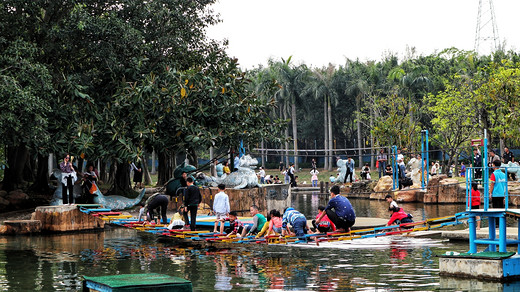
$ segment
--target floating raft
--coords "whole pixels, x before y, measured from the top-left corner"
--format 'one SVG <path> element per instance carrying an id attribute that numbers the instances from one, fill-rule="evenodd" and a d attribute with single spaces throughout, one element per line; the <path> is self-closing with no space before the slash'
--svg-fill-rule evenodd
<path id="1" fill-rule="evenodd" d="M 95 291 L 110 292 L 148 291 L 153 291 L 164 292 L 169 291 L 188 292 L 192 292 L 192 283 L 189 281 L 181 278 L 165 275 L 153 273 L 148 274 L 128 274 L 93 277 L 83 276 L 83 291 L 92 291 L 88 289 L 92 289 Z"/>
<path id="2" fill-rule="evenodd" d="M 282 237 L 274 235 L 257 238 L 253 236 L 244 237 L 230 236 L 223 234 L 204 231 L 193 231 L 182 229 L 169 229 L 168 225 L 158 224 L 152 224 L 134 219 L 120 213 L 109 211 L 100 207 L 93 208 L 83 208 L 82 211 L 87 212 L 93 216 L 97 216 L 111 224 L 150 233 L 159 236 L 177 239 L 183 243 L 200 246 L 218 246 L 225 247 L 230 244 L 255 244 L 272 245 L 305 244 L 318 246 L 322 243 L 329 242 L 351 241 L 356 239 L 373 238 L 396 235 L 405 235 L 413 232 L 431 230 L 464 223 L 467 218 L 465 213 L 459 213 L 453 216 L 440 217 L 411 223 L 405 223 L 398 225 L 371 228 L 355 230 L 348 232 L 334 232 L 314 234 L 308 234 L 300 238 L 289 236 Z M 215 216 L 208 216 L 200 219 L 201 222 L 205 222 L 209 226 L 213 227 Z M 200 226 L 198 217 L 196 225 Z M 248 222 L 247 219 L 240 221 Z"/>

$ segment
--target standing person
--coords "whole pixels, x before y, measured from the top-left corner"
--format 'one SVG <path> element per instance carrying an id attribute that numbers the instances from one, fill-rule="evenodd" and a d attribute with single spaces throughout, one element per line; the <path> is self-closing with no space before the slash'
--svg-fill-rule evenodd
<path id="1" fill-rule="evenodd" d="M 465 162 L 461 162 L 461 164 L 460 177 L 466 177 L 466 167 L 464 163 Z"/>
<path id="2" fill-rule="evenodd" d="M 190 226 L 191 231 L 195 231 L 196 225 L 196 221 L 197 211 L 198 207 L 202 200 L 202 196 L 201 196 L 199 188 L 193 184 L 195 182 L 191 176 L 186 179 L 187 187 L 184 191 L 184 196 L 183 200 L 184 206 L 184 220 L 186 224 Z M 188 212 L 190 212 L 191 222 L 188 217 Z"/>
<path id="3" fill-rule="evenodd" d="M 144 207 L 144 213 L 147 217 L 147 221 L 154 221 L 154 211 L 155 209 L 160 216 L 161 224 L 168 224 L 167 217 L 166 213 L 167 213 L 168 200 L 167 196 L 160 193 L 155 193 L 146 200 Z"/>
<path id="4" fill-rule="evenodd" d="M 499 161 L 501 160 L 499 155 L 496 154 L 495 150 L 491 149 L 490 151 L 489 149 L 489 167 L 493 167 L 494 160 L 495 161 Z"/>
<path id="5" fill-rule="evenodd" d="M 504 164 L 508 164 L 510 162 L 515 162 L 514 155 L 509 149 L 508 147 L 505 147 L 504 150 L 503 156 L 502 156 Z M 516 174 L 511 172 L 508 172 L 508 179 L 510 176 L 512 180 L 516 180 Z"/>
<path id="6" fill-rule="evenodd" d="M 285 184 L 289 184 L 291 181 L 289 173 L 289 170 L 285 168 L 284 169 L 282 172 L 283 177 L 284 175 L 284 182 Z"/>
<path id="7" fill-rule="evenodd" d="M 346 175 L 345 175 L 343 183 L 346 183 L 347 181 L 347 177 L 350 177 L 350 182 L 353 182 L 353 178 L 354 170 L 355 166 L 354 161 L 351 157 L 348 157 L 346 164 L 347 172 L 346 170 Z"/>
<path id="8" fill-rule="evenodd" d="M 378 165 L 379 178 L 381 178 L 385 171 L 388 158 L 385 152 L 384 153 L 384 149 L 381 149 L 380 152 L 377 157 Z"/>
<path id="9" fill-rule="evenodd" d="M 288 172 L 290 179 L 290 183 L 292 187 L 296 187 L 296 182 L 294 174 L 295 170 L 294 167 L 294 163 L 291 163 L 290 167 L 288 171 Z"/>
<path id="10" fill-rule="evenodd" d="M 282 234 L 279 236 L 282 237 L 291 233 L 289 229 L 288 224 L 292 226 L 296 235 L 299 239 L 303 239 L 308 230 L 307 226 L 307 222 L 305 216 L 301 213 L 291 207 L 289 207 L 284 210 L 284 213 L 282 219 Z"/>
<path id="11" fill-rule="evenodd" d="M 434 176 L 437 175 L 437 166 L 435 162 L 433 161 L 432 160 L 432 165 L 430 173 L 430 175 Z"/>
<path id="12" fill-rule="evenodd" d="M 478 149 L 476 148 L 472 151 L 474 152 L 473 163 L 473 167 L 475 167 L 474 171 L 475 175 L 475 179 L 481 179 L 482 177 L 482 157 Z"/>
<path id="13" fill-rule="evenodd" d="M 505 198 L 506 190 L 507 178 L 504 172 L 500 168 L 501 164 L 500 160 L 494 160 L 493 163 L 493 168 L 494 170 L 490 177 L 489 194 L 492 201 L 492 208 L 504 208 L 505 204 Z"/>
<path id="14" fill-rule="evenodd" d="M 238 170 L 240 165 L 240 160 L 239 153 L 237 153 L 234 158 L 234 168 L 233 170 L 234 172 Z"/>
<path id="15" fill-rule="evenodd" d="M 404 164 L 404 156 L 401 152 L 401 149 L 397 149 L 397 161 L 402 160 Z"/>
<path id="16" fill-rule="evenodd" d="M 97 189 L 97 185 L 96 187 L 95 183 L 97 180 L 97 175 L 94 170 L 94 166 L 90 163 L 88 164 L 87 165 L 87 171 L 83 173 L 83 181 L 84 181 L 83 185 L 84 203 L 90 204 L 93 203 L 93 195 Z"/>
<path id="17" fill-rule="evenodd" d="M 279 166 L 279 170 L 282 172 L 283 171 L 285 167 L 283 161 L 280 161 Z"/>
<path id="18" fill-rule="evenodd" d="M 317 187 L 318 185 L 318 177 L 319 171 L 316 171 L 318 170 L 314 168 L 310 171 L 311 177 L 311 186 L 313 187 Z"/>
<path id="19" fill-rule="evenodd" d="M 142 188 L 142 185 L 143 173 L 141 165 L 141 161 L 138 161 L 137 164 L 132 163 L 132 165 L 131 165 L 134 172 L 133 180 L 134 182 L 134 188 Z"/>
<path id="20" fill-rule="evenodd" d="M 263 228 L 267 221 L 266 217 L 263 214 L 259 213 L 259 211 L 258 206 L 254 205 L 253 204 L 250 208 L 250 212 L 252 216 L 253 220 L 253 224 L 252 226 L 250 225 L 245 228 L 244 228 L 242 236 L 243 236 L 247 233 L 248 236 L 255 235 L 259 233 Z"/>
<path id="21" fill-rule="evenodd" d="M 224 219 L 229 215 L 230 209 L 229 196 L 225 192 L 225 184 L 219 184 L 218 187 L 219 192 L 215 195 L 213 205 L 213 211 L 216 216 L 216 220 L 214 226 L 214 233 L 216 233 L 218 224 L 220 221 L 220 233 L 224 233 L 224 222 L 221 220 Z"/>
<path id="22" fill-rule="evenodd" d="M 261 167 L 259 167 L 259 171 L 258 174 L 260 178 L 260 183 L 263 184 L 265 183 L 265 178 L 266 174 L 264 169 Z"/>
<path id="23" fill-rule="evenodd" d="M 317 167 L 315 159 L 313 158 L 311 161 L 311 167 L 312 169 L 316 169 Z"/>
<path id="24" fill-rule="evenodd" d="M 471 206 L 471 210 L 477 210 L 480 208 L 481 200 L 480 196 L 480 192 L 478 189 L 478 183 L 476 182 L 472 182 L 471 197 L 469 201 L 468 202 L 468 207 Z M 477 230 L 481 229 L 480 228 L 480 218 L 478 215 L 476 218 L 477 226 Z"/>
<path id="25" fill-rule="evenodd" d="M 74 184 L 77 179 L 76 173 L 73 167 L 72 162 L 71 156 L 67 153 L 64 158 L 63 162 L 60 163 L 60 169 L 62 173 L 62 178 L 61 182 L 62 186 L 62 198 L 63 204 L 74 204 L 74 199 L 73 188 Z M 68 195 L 67 193 L 68 190 Z"/>
<path id="26" fill-rule="evenodd" d="M 356 215 L 354 210 L 351 204 L 347 198 L 340 195 L 340 190 L 339 186 L 332 186 L 330 192 L 331 198 L 325 208 L 325 211 L 321 213 L 320 217 L 315 220 L 318 225 L 326 214 L 328 217 L 336 227 L 338 232 L 349 232 L 351 227 L 355 224 Z"/>

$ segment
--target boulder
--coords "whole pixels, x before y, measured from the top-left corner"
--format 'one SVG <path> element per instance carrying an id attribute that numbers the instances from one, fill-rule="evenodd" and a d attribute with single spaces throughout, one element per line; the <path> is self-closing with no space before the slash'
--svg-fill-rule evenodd
<path id="1" fill-rule="evenodd" d="M 392 190 L 393 186 L 393 178 L 390 176 L 383 176 L 378 180 L 377 184 L 374 188 L 374 192 L 387 192 Z"/>
<path id="2" fill-rule="evenodd" d="M 6 197 L 7 200 L 13 205 L 20 205 L 26 202 L 29 198 L 29 196 L 22 191 L 20 190 L 16 190 L 9 192 L 9 193 Z"/>
<path id="3" fill-rule="evenodd" d="M 8 194 L 7 191 L 3 190 L 0 190 L 0 196 L 1 198 L 5 198 Z"/>
<path id="4" fill-rule="evenodd" d="M 417 200 L 417 194 L 416 196 L 417 190 L 413 189 L 411 189 L 407 190 L 395 191 L 393 196 L 395 200 L 399 203 L 404 202 L 408 203 L 409 202 L 416 202 Z"/>
<path id="5" fill-rule="evenodd" d="M 461 185 L 457 179 L 450 178 L 446 178 L 439 182 L 438 193 L 438 203 L 464 203 L 466 199 L 466 193 L 465 188 L 461 187 Z"/>
<path id="6" fill-rule="evenodd" d="M 10 201 L 2 197 L 0 197 L 0 209 L 4 209 L 8 206 L 10 205 Z"/>

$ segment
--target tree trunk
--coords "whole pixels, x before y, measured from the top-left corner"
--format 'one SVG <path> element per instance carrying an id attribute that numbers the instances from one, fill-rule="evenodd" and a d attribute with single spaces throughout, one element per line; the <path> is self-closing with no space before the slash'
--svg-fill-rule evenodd
<path id="1" fill-rule="evenodd" d="M 210 147 L 209 151 L 210 169 L 210 175 L 216 177 L 216 166 L 213 160 L 214 158 L 214 151 L 213 147 Z"/>
<path id="2" fill-rule="evenodd" d="M 287 140 L 289 137 L 289 128 L 287 127 L 286 126 L 285 133 L 286 140 L 285 145 L 285 160 L 286 160 L 285 164 L 286 168 L 289 168 L 289 161 L 288 144 Z M 287 118 L 287 107 L 284 111 L 284 119 L 286 120 Z M 286 102 L 286 108 L 287 106 L 287 104 Z"/>
<path id="3" fill-rule="evenodd" d="M 262 139 L 261 142 L 261 165 L 264 170 L 265 168 L 265 156 L 264 143 L 264 139 Z M 215 172 L 216 174 L 216 171 Z"/>
<path id="4" fill-rule="evenodd" d="M 328 107 L 327 96 L 325 96 L 324 101 L 324 153 L 324 161 L 325 161 L 324 165 L 324 169 L 326 170 L 330 170 L 331 168 L 330 166 L 329 168 L 328 148 L 328 118 L 327 109 Z"/>
<path id="5" fill-rule="evenodd" d="M 130 175 L 129 165 L 124 162 L 113 162 L 115 169 L 115 174 L 112 187 L 108 194 L 111 195 L 118 195 L 128 197 L 128 195 L 134 194 L 134 191 L 132 189 Z"/>
<path id="6" fill-rule="evenodd" d="M 32 156 L 28 154 L 27 153 L 27 158 L 25 162 L 23 173 L 23 180 L 27 182 L 33 182 L 36 180 L 35 178 L 36 160 L 32 158 Z"/>
<path id="7" fill-rule="evenodd" d="M 46 193 L 50 192 L 49 184 L 48 163 L 48 155 L 46 155 L 38 154 L 37 165 L 37 171 L 35 181 L 33 185 L 29 188 L 33 191 L 42 193 Z"/>
<path id="8" fill-rule="evenodd" d="M 327 170 L 331 171 L 334 167 L 333 150 L 334 148 L 332 142 L 333 144 L 332 131 L 332 127 L 331 108 L 331 104 L 330 97 L 328 97 L 327 102 L 328 130 L 328 151 L 329 151 L 328 155 L 329 165 L 329 169 Z"/>
<path id="9" fill-rule="evenodd" d="M 374 139 L 372 131 L 373 129 L 374 111 L 375 110 L 371 110 L 370 113 L 371 113 L 370 118 L 370 130 L 371 150 L 371 164 L 370 166 L 371 170 L 375 169 L 375 154 L 376 152 L 374 148 Z"/>
<path id="10" fill-rule="evenodd" d="M 356 99 L 357 114 L 356 112 L 357 118 L 357 127 L 358 151 L 359 167 L 361 168 L 363 163 L 362 160 L 362 154 L 361 147 L 362 149 L 361 134 L 361 125 L 360 118 L 361 120 L 360 111 L 360 98 L 362 97 L 358 97 L 357 101 Z"/>
<path id="11" fill-rule="evenodd" d="M 152 151 L 152 155 L 151 160 L 152 158 L 152 163 L 151 174 L 154 175 L 156 174 L 156 154 L 155 150 Z"/>
<path id="12" fill-rule="evenodd" d="M 159 166 L 158 169 L 158 177 L 157 186 L 161 186 L 165 184 L 169 179 L 173 177 L 173 172 L 175 168 L 173 161 L 172 156 L 167 153 L 167 152 L 160 151 L 157 153 Z"/>
<path id="13" fill-rule="evenodd" d="M 148 157 L 147 153 L 144 153 L 143 158 L 143 160 L 141 164 L 142 166 L 143 173 L 144 185 L 151 185 L 152 183 L 152 179 L 150 173 L 148 169 Z"/>
<path id="14" fill-rule="evenodd" d="M 19 146 L 8 146 L 6 153 L 7 161 L 6 159 L 7 165 L 4 172 L 3 189 L 7 191 L 11 191 L 19 186 L 24 183 L 23 176 L 23 172 L 26 162 L 28 155 L 28 151 L 24 144 Z"/>
<path id="15" fill-rule="evenodd" d="M 295 172 L 299 172 L 298 159 L 298 148 L 297 129 L 297 124 L 296 105 L 295 101 L 293 101 L 291 107 L 291 113 L 293 136 L 294 159 L 295 168 Z"/>

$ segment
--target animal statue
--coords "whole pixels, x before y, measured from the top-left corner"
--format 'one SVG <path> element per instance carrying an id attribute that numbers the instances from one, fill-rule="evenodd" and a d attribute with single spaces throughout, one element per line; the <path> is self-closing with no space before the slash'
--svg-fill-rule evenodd
<path id="1" fill-rule="evenodd" d="M 183 162 L 182 164 L 175 168 L 173 175 L 174 175 L 166 184 L 166 189 L 165 194 L 169 196 L 177 196 L 177 190 L 182 187 L 181 184 L 180 180 L 182 177 L 182 173 L 185 172 L 189 174 L 195 171 L 196 169 L 193 165 L 187 164 Z"/>
<path id="2" fill-rule="evenodd" d="M 254 169 L 258 163 L 258 159 L 253 158 L 249 155 L 245 155 L 240 158 L 240 162 L 238 170 L 228 175 L 224 174 L 220 177 L 209 177 L 202 174 L 197 175 L 197 183 L 200 184 L 209 185 L 215 187 L 222 183 L 226 185 L 226 188 L 240 189 L 245 188 L 260 187 L 257 176 Z"/>
<path id="3" fill-rule="evenodd" d="M 421 186 L 421 171 L 422 167 L 421 160 L 414 157 L 407 163 L 407 167 L 408 171 L 407 176 L 411 178 L 413 182 L 413 185 L 419 187 Z M 429 166 L 425 165 L 425 172 L 428 173 L 428 167 Z"/>
<path id="4" fill-rule="evenodd" d="M 137 197 L 133 199 L 121 196 L 116 195 L 112 196 L 106 196 L 102 194 L 98 187 L 93 195 L 93 200 L 95 204 L 99 204 L 104 206 L 105 208 L 109 208 L 113 210 L 121 210 L 130 208 L 140 203 L 143 198 L 145 193 L 145 189 L 144 188 Z M 56 190 L 50 203 L 50 205 L 59 205 L 63 204 L 62 197 L 62 189 L 60 185 Z M 76 184 L 73 191 L 75 199 L 81 197 L 82 191 L 81 185 Z M 60 170 L 54 169 L 53 174 L 58 180 L 60 182 L 62 177 L 62 173 Z"/>
<path id="5" fill-rule="evenodd" d="M 506 164 L 502 163 L 501 168 L 506 168 L 507 166 L 507 172 L 516 174 L 517 180 L 518 181 L 520 182 L 520 165 L 516 162 L 511 162 L 511 161 Z"/>
<path id="6" fill-rule="evenodd" d="M 346 167 L 347 160 L 339 159 L 337 159 L 337 165 L 339 174 L 336 178 L 336 182 L 339 183 L 341 183 L 345 181 L 345 177 L 347 172 L 347 165 Z M 356 179 L 355 170 L 352 176 L 352 180 L 355 181 Z M 350 160 L 353 161 L 355 163 L 353 159 Z"/>

